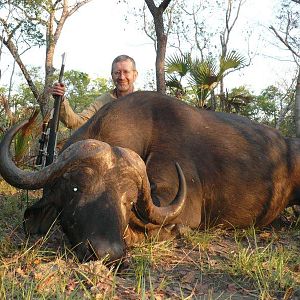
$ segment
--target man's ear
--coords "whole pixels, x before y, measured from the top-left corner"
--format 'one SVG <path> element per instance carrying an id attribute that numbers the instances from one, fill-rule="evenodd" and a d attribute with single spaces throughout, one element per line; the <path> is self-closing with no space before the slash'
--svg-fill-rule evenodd
<path id="1" fill-rule="evenodd" d="M 47 203 L 42 198 L 40 200 L 25 210 L 23 222 L 23 226 L 26 234 L 43 234 L 47 233 L 50 228 L 56 220 L 58 215 L 58 212 L 55 206 L 51 203 Z"/>

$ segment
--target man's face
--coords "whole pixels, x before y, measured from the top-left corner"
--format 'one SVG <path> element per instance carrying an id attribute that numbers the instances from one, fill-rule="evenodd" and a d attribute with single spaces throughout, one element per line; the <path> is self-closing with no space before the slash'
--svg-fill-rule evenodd
<path id="1" fill-rule="evenodd" d="M 112 74 L 112 78 L 118 92 L 124 95 L 125 94 L 133 92 L 133 85 L 135 81 L 137 76 L 137 72 L 133 67 L 132 63 L 129 59 L 124 61 L 118 62 L 113 65 Z"/>

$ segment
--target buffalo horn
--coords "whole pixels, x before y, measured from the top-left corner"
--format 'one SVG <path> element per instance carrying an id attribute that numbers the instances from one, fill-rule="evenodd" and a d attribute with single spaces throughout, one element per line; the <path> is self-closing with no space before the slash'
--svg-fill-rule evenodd
<path id="1" fill-rule="evenodd" d="M 138 200 L 136 204 L 136 208 L 139 214 L 143 216 L 147 220 L 153 224 L 161 225 L 168 224 L 174 220 L 183 210 L 186 198 L 187 191 L 187 187 L 185 177 L 180 165 L 176 161 L 176 168 L 178 176 L 179 182 L 179 187 L 177 193 L 174 200 L 167 206 L 159 207 L 155 205 L 152 200 L 151 193 L 150 185 L 148 179 L 143 181 L 143 191 L 144 197 Z"/>
<path id="2" fill-rule="evenodd" d="M 109 145 L 95 140 L 84 140 L 76 143 L 67 148 L 61 155 L 59 155 L 56 161 L 50 165 L 38 171 L 26 171 L 17 167 L 13 161 L 10 154 L 10 146 L 13 139 L 16 134 L 28 121 L 24 121 L 15 125 L 7 131 L 0 144 L 0 155 L 1 159 L 0 164 L 0 173 L 5 180 L 10 184 L 15 187 L 23 189 L 33 190 L 41 188 L 48 184 L 61 175 L 71 166 L 77 161 L 83 160 L 89 157 L 93 157 L 98 152 L 106 148 L 110 149 Z"/>

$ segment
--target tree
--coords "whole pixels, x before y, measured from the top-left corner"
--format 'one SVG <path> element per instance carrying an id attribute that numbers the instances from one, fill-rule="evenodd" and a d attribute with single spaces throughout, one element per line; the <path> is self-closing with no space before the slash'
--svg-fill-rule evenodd
<path id="1" fill-rule="evenodd" d="M 81 7 L 92 0 L 73 1 L 71 5 L 68 0 L 57 0 L 53 1 L 47 0 L 34 0 L 30 1 L 18 0 L 7 0 L 1 2 L 0 9 L 6 13 L 4 17 L 0 17 L 1 32 L 0 37 L 0 41 L 8 50 L 19 67 L 28 85 L 40 107 L 43 117 L 49 110 L 49 95 L 48 91 L 53 82 L 53 75 L 54 71 L 53 64 L 53 58 L 57 42 L 59 38 L 66 20 Z M 22 59 L 22 54 L 27 51 L 36 46 L 40 47 L 45 46 L 46 52 L 44 69 L 45 73 L 44 80 L 44 86 L 41 91 L 34 83 L 27 68 Z"/>
<path id="2" fill-rule="evenodd" d="M 171 0 L 163 0 L 157 8 L 153 0 L 145 0 L 146 3 L 153 17 L 156 35 L 157 39 L 156 40 L 156 77 L 157 91 L 161 93 L 165 94 L 166 90 L 165 77 L 165 72 L 164 67 L 167 42 L 167 34 L 165 33 L 164 24 L 163 14 L 169 4 Z"/>
<path id="3" fill-rule="evenodd" d="M 35 102 L 32 96 L 32 92 L 23 79 L 23 82 L 21 81 L 17 88 L 11 91 L 8 91 L 8 88 L 3 86 L 0 89 L 0 97 L 3 108 L 0 112 L 0 124 L 3 129 L 7 129 L 15 123 L 26 118 L 36 110 L 38 110 Z M 42 89 L 42 78 L 40 75 L 40 68 L 34 68 L 28 67 L 28 72 L 34 84 L 38 89 Z M 23 76 L 19 73 L 16 74 L 17 80 Z"/>
<path id="4" fill-rule="evenodd" d="M 25 81 L 24 83 L 19 84 L 18 88 L 11 93 L 10 101 L 7 101 L 7 91 L 4 87 L 0 88 L 0 103 L 4 106 L 0 111 L 0 136 L 10 127 L 15 123 L 21 120 L 29 118 L 29 123 L 21 131 L 14 142 L 14 156 L 15 160 L 23 162 L 23 157 L 28 158 L 28 153 L 28 149 L 33 150 L 29 153 L 29 157 L 36 155 L 36 138 L 41 135 L 42 123 L 43 121 L 39 113 L 36 103 L 32 98 L 32 93 Z M 64 80 L 68 86 L 67 98 L 69 98 L 70 104 L 75 111 L 80 111 L 94 100 L 96 96 L 110 90 L 112 86 L 106 79 L 100 78 L 92 79 L 85 73 L 73 70 L 70 70 L 65 72 Z M 43 81 L 41 68 L 29 68 L 28 71 L 35 85 L 39 89 L 41 89 L 43 85 Z M 64 126 L 60 126 L 59 140 L 63 140 L 69 133 Z M 53 76 L 58 77 L 57 70 Z M 16 74 L 21 77 L 23 74 Z"/>
<path id="5" fill-rule="evenodd" d="M 240 86 L 234 88 L 227 93 L 227 99 L 228 111 L 232 113 L 236 113 L 245 116 L 250 117 L 250 111 L 251 105 L 255 99 L 255 95 L 244 86 Z"/>
<path id="6" fill-rule="evenodd" d="M 285 135 L 292 136 L 295 132 L 293 107 L 295 99 L 294 100 L 295 92 L 294 94 L 293 84 L 289 85 L 291 86 L 283 88 L 281 84 L 280 87 L 273 85 L 269 86 L 261 91 L 259 95 L 255 96 L 253 100 L 249 104 L 247 112 L 247 116 L 253 120 L 276 128 L 281 131 Z"/>
<path id="7" fill-rule="evenodd" d="M 217 61 L 213 57 L 209 57 L 203 60 L 197 59 L 193 59 L 190 54 L 180 55 L 174 55 L 166 60 L 166 72 L 168 73 L 167 84 L 171 89 L 175 87 L 175 96 L 180 97 L 186 93 L 187 89 L 191 89 L 189 94 L 196 96 L 194 101 L 190 101 L 197 107 L 209 107 L 215 111 L 216 107 L 212 107 L 212 97 L 215 97 L 213 92 L 216 88 L 219 85 L 232 69 L 240 68 L 244 62 L 244 58 L 235 51 L 228 51 L 225 57 L 221 56 Z M 188 87 L 183 87 L 183 81 L 185 77 L 187 79 Z M 220 101 L 219 109 L 224 110 Z M 208 97 L 211 96 L 209 104 Z"/>
<path id="8" fill-rule="evenodd" d="M 39 110 L 36 105 L 32 100 L 32 94 L 27 84 L 20 84 L 17 90 L 14 92 L 7 93 L 7 89 L 3 87 L 0 90 L 0 100 L 3 108 L 0 112 L 0 136 L 10 127 L 15 123 L 24 119 L 28 119 L 27 123 L 19 132 L 14 140 L 14 160 L 17 162 L 23 161 L 24 157 L 28 158 L 28 149 L 31 144 L 31 140 L 35 138 L 40 132 L 37 128 L 41 126 L 41 121 L 39 117 Z M 34 84 L 39 87 L 41 84 L 41 80 L 37 77 L 39 69 L 34 68 L 28 70 L 34 80 Z M 7 95 L 7 94 L 9 94 L 9 101 Z"/>
<path id="9" fill-rule="evenodd" d="M 165 34 L 165 38 L 167 45 L 166 51 L 170 57 L 174 49 L 183 56 L 188 52 L 193 56 L 200 57 L 200 60 L 206 60 L 209 56 L 217 61 L 221 55 L 226 56 L 230 41 L 230 36 L 237 22 L 243 1 L 241 0 L 228 0 L 218 1 L 213 3 L 209 1 L 193 1 L 175 0 L 170 2 L 163 16 L 160 20 Z M 158 39 L 156 32 L 157 27 L 148 19 L 147 10 L 136 7 L 131 7 L 130 14 L 134 15 L 134 22 L 139 17 L 142 21 L 141 28 L 146 34 L 155 44 Z M 250 58 L 248 63 L 240 66 L 243 67 L 250 64 Z M 226 90 L 222 83 L 221 91 Z M 147 4 L 154 1 L 145 1 Z M 156 70 L 158 70 L 158 66 L 156 63 Z M 166 1 L 158 2 L 162 4 Z M 214 18 L 209 17 L 213 14 Z M 215 47 L 218 43 L 219 47 Z M 128 20 L 128 15 L 125 19 Z"/>
<path id="10" fill-rule="evenodd" d="M 282 44 L 289 50 L 295 63 L 297 66 L 298 72 L 295 91 L 295 112 L 296 132 L 296 136 L 300 138 L 300 53 L 300 37 L 299 39 L 300 28 L 299 18 L 300 12 L 300 1 L 294 0 L 287 0 L 282 2 L 281 12 L 278 17 L 279 21 L 278 29 L 273 26 L 269 26 L 271 30 L 280 42 Z"/>
<path id="11" fill-rule="evenodd" d="M 64 82 L 68 86 L 68 90 L 66 95 L 71 105 L 74 110 L 79 112 L 86 108 L 90 103 L 94 101 L 96 97 L 112 89 L 112 84 L 107 81 L 106 79 L 102 78 L 97 78 L 92 80 L 87 73 L 82 72 L 73 70 L 65 71 Z"/>
<path id="12" fill-rule="evenodd" d="M 243 0 L 238 0 L 237 3 L 237 7 L 234 13 L 234 4 L 232 0 L 228 0 L 227 3 L 227 7 L 225 13 L 225 22 L 224 27 L 220 34 L 221 52 L 221 56 L 225 61 L 227 54 L 228 56 L 228 50 L 230 38 L 230 36 L 234 27 L 235 26 L 239 16 Z M 221 110 L 224 111 L 226 110 L 226 100 L 224 82 L 224 77 L 223 75 L 220 79 L 220 98 Z M 243 64 L 240 64 L 234 68 L 231 68 L 231 70 L 234 70 L 245 66 L 245 62 L 244 60 Z"/>
<path id="13" fill-rule="evenodd" d="M 190 45 L 193 52 L 197 51 L 196 56 L 200 56 L 200 60 L 205 61 L 210 60 L 208 61 L 220 62 L 220 67 L 221 69 L 224 62 L 229 62 L 228 58 L 233 55 L 233 51 L 229 50 L 231 35 L 237 23 L 244 0 L 226 0 L 224 1 L 218 1 L 213 4 L 211 2 L 205 1 L 196 2 L 192 7 L 188 7 L 184 1 L 180 5 L 181 11 L 185 14 L 180 17 L 186 21 L 186 16 L 191 19 L 189 24 L 183 25 L 179 21 L 176 30 L 181 33 L 183 40 Z M 219 92 L 218 96 L 219 102 L 219 109 L 223 111 L 228 111 L 229 103 L 226 103 L 228 99 L 224 82 L 225 76 L 218 76 L 218 80 Z M 250 65 L 251 60 L 250 57 L 248 62 L 243 58 L 243 62 L 234 67 L 226 66 L 226 76 L 231 72 L 233 72 Z M 211 89 L 211 108 L 215 110 L 218 105 L 215 101 L 217 97 L 214 96 L 214 89 Z M 210 22 L 209 18 L 209 14 L 214 14 L 213 22 Z M 216 22 L 219 14 L 221 19 L 217 22 Z M 232 60 L 230 64 L 236 64 Z M 178 43 L 179 47 L 182 43 Z M 216 27 L 215 23 L 219 24 Z"/>

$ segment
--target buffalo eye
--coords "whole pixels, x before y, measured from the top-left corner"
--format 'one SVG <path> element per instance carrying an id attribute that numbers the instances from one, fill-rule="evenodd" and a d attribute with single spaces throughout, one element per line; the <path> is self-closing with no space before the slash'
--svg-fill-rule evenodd
<path id="1" fill-rule="evenodd" d="M 72 193 L 78 193 L 82 191 L 82 186 L 81 188 L 78 184 L 74 183 L 71 183 L 69 187 Z"/>

